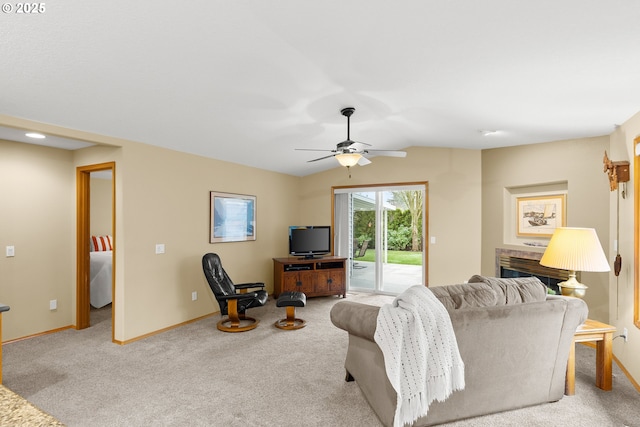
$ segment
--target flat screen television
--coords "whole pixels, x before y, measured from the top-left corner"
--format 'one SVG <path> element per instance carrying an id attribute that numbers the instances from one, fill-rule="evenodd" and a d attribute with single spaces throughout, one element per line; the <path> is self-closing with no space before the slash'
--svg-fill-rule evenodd
<path id="1" fill-rule="evenodd" d="M 289 226 L 289 254 L 293 256 L 297 256 L 310 259 L 331 253 L 331 226 Z"/>

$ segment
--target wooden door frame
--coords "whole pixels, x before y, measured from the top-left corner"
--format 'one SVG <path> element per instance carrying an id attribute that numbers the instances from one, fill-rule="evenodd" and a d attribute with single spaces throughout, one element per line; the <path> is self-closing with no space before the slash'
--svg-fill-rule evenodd
<path id="1" fill-rule="evenodd" d="M 89 285 L 90 269 L 90 173 L 110 170 L 112 174 L 111 207 L 113 247 L 112 260 L 112 314 L 111 318 L 112 342 L 114 338 L 114 320 L 116 301 L 115 295 L 116 259 L 116 239 L 115 226 L 116 222 L 115 209 L 115 177 L 116 165 L 114 161 L 98 164 L 76 167 L 76 195 L 77 233 L 76 249 L 77 255 L 76 264 L 77 268 L 76 283 L 76 330 L 84 329 L 90 327 L 90 289 Z"/>

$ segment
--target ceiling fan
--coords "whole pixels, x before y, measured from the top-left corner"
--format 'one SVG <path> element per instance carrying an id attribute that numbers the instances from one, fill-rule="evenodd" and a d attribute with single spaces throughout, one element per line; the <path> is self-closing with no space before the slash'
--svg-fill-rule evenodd
<path id="1" fill-rule="evenodd" d="M 337 144 L 336 148 L 332 150 L 312 149 L 305 149 L 301 148 L 295 150 L 312 151 L 330 151 L 332 154 L 307 161 L 313 162 L 333 157 L 335 157 L 341 165 L 349 168 L 357 164 L 363 166 L 372 162 L 364 156 L 368 155 L 396 157 L 406 157 L 406 152 L 402 151 L 378 150 L 367 148 L 372 145 L 356 141 L 350 140 L 350 117 L 355 112 L 355 108 L 351 107 L 341 109 L 341 114 L 347 118 L 347 139 Z"/>

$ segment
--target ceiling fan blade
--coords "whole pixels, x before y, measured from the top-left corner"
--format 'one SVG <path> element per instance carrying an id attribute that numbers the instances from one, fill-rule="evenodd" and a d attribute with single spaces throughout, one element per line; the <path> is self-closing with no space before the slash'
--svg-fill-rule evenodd
<path id="1" fill-rule="evenodd" d="M 360 166 L 364 166 L 369 164 L 372 163 L 370 160 L 363 156 L 358 160 L 358 163 L 356 163 Z"/>
<path id="2" fill-rule="evenodd" d="M 319 151 L 332 152 L 336 152 L 336 150 L 320 149 L 315 149 L 299 148 L 295 148 L 295 150 L 300 151 Z"/>
<path id="3" fill-rule="evenodd" d="M 400 157 L 406 157 L 407 153 L 403 151 L 382 150 L 368 149 L 363 151 L 365 152 L 363 153 L 379 156 Z"/>
<path id="4" fill-rule="evenodd" d="M 366 143 L 359 141 L 353 141 L 353 143 L 361 144 L 362 145 L 367 146 L 371 146 L 371 144 Z"/>
<path id="5" fill-rule="evenodd" d="M 348 148 L 357 152 L 361 152 L 367 149 L 366 148 L 366 147 L 370 147 L 372 145 L 367 143 L 356 141 L 352 141 L 352 143 Z"/>
<path id="6" fill-rule="evenodd" d="M 325 156 L 318 158 L 307 161 L 308 163 L 310 162 L 314 162 L 325 159 L 334 157 L 336 155 L 334 154 L 326 156 Z"/>

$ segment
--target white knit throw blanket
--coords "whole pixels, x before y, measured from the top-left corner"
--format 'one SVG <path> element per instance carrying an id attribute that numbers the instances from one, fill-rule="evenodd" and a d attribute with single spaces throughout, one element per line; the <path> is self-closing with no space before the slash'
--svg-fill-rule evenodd
<path id="1" fill-rule="evenodd" d="M 456 339 L 448 312 L 442 304 L 427 287 L 417 284 L 396 297 L 392 303 L 383 305 L 379 312 L 374 338 L 383 353 L 387 377 L 397 393 L 397 404 L 393 427 L 400 427 L 414 422 L 420 417 L 427 415 L 430 403 L 435 400 L 443 401 L 455 391 L 464 389 L 464 364 L 460 356 Z"/>

